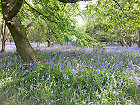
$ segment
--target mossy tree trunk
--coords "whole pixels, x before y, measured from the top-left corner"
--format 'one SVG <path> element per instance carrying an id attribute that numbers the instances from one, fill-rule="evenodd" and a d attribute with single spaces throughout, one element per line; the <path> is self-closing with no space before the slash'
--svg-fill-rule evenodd
<path id="1" fill-rule="evenodd" d="M 20 10 L 23 2 L 23 0 L 1 0 L 2 9 L 2 13 L 7 26 L 8 26 L 9 29 L 14 40 L 17 50 L 17 51 L 21 57 L 25 62 L 33 63 L 38 61 L 39 56 L 38 55 L 31 46 L 27 37 L 27 35 L 25 29 L 21 23 L 17 16 L 17 14 Z"/>

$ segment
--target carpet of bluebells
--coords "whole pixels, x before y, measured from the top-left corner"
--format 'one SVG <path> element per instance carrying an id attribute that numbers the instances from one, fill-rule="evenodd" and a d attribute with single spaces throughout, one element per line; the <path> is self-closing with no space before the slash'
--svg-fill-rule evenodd
<path id="1" fill-rule="evenodd" d="M 140 90 L 140 48 L 128 48 L 118 47 L 116 48 L 108 48 L 105 52 L 101 53 L 95 53 L 91 51 L 83 50 L 67 50 L 63 49 L 45 50 L 37 50 L 41 58 L 41 63 L 35 64 L 36 65 L 29 64 L 25 64 L 20 57 L 17 52 L 12 52 L 0 53 L 0 105 L 61 105 L 120 105 L 139 105 L 140 101 L 140 94 L 139 96 Z"/>

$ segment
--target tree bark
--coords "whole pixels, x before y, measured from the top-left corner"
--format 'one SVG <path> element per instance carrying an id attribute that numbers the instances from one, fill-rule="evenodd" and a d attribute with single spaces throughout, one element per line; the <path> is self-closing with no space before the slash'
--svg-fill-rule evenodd
<path id="1" fill-rule="evenodd" d="M 14 40 L 17 50 L 17 51 L 20 55 L 22 59 L 26 62 L 33 62 L 31 63 L 37 62 L 39 57 L 38 55 L 31 46 L 27 37 L 26 32 L 24 28 L 21 24 L 21 23 L 17 17 L 15 17 L 12 19 L 14 23 L 10 24 L 7 24 L 8 27 Z"/>
<path id="2" fill-rule="evenodd" d="M 138 31 L 139 37 L 138 43 L 138 47 L 140 47 L 140 27 L 138 27 Z"/>
<path id="3" fill-rule="evenodd" d="M 121 36 L 121 40 L 124 46 L 128 47 L 128 44 L 126 42 L 124 37 L 123 36 L 122 34 Z"/>
<path id="4" fill-rule="evenodd" d="M 6 45 L 7 35 L 7 27 L 5 22 L 3 22 L 2 31 L 1 29 L 2 37 L 2 48 L 1 52 L 5 52 Z"/>
<path id="5" fill-rule="evenodd" d="M 14 40 L 17 50 L 17 51 L 23 60 L 24 61 L 30 63 L 34 63 L 38 61 L 39 60 L 39 56 L 38 55 L 35 51 L 31 46 L 27 37 L 26 31 L 22 24 L 21 23 L 17 16 L 18 11 L 19 12 L 23 2 L 23 0 L 1 0 L 2 6 L 2 13 L 7 26 L 8 26 L 9 29 Z"/>
<path id="6" fill-rule="evenodd" d="M 48 38 L 47 43 L 48 41 L 48 47 L 51 47 L 51 40 L 50 31 L 49 28 L 47 32 Z"/>
<path id="7" fill-rule="evenodd" d="M 132 42 L 131 37 L 127 35 L 125 38 L 126 43 L 130 48 L 132 46 Z"/>

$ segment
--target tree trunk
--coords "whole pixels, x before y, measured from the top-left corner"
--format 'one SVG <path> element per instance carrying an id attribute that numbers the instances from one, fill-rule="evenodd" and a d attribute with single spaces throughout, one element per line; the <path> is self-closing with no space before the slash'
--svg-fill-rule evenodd
<path id="1" fill-rule="evenodd" d="M 130 48 L 132 45 L 132 41 L 130 36 L 126 36 L 125 39 L 126 43 Z"/>
<path id="2" fill-rule="evenodd" d="M 17 50 L 17 51 L 23 60 L 24 61 L 29 63 L 33 63 L 37 62 L 39 57 L 37 53 L 35 51 L 31 46 L 28 40 L 27 35 L 25 29 L 21 23 L 17 16 L 18 11 L 19 12 L 23 2 L 23 0 L 1 0 L 2 6 L 2 13 L 7 26 L 8 26 L 9 29 L 14 40 Z"/>
<path id="3" fill-rule="evenodd" d="M 37 46 L 39 49 L 40 45 L 40 42 L 38 40 L 37 42 Z"/>
<path id="4" fill-rule="evenodd" d="M 4 27 L 3 29 L 4 25 L 4 21 L 1 28 L 1 29 L 0 42 L 3 42 L 2 41 L 4 32 L 3 31 Z M 2 43 L 0 43 L 0 44 L 1 44 Z"/>
<path id="5" fill-rule="evenodd" d="M 38 61 L 38 56 L 37 54 L 31 46 L 27 37 L 26 32 L 24 28 L 21 24 L 21 23 L 17 17 L 14 17 L 12 20 L 15 22 L 12 24 L 7 24 L 8 27 L 14 40 L 17 50 L 21 57 L 25 62 L 33 62 L 31 63 Z"/>
<path id="6" fill-rule="evenodd" d="M 2 37 L 2 48 L 1 52 L 5 52 L 6 45 L 7 35 L 7 27 L 5 22 L 3 22 L 2 31 L 1 29 Z"/>
<path id="7" fill-rule="evenodd" d="M 122 36 L 124 35 L 121 35 L 121 39 L 122 45 L 128 47 L 127 43 L 126 42 L 124 37 Z"/>
<path id="8" fill-rule="evenodd" d="M 138 43 L 138 47 L 140 47 L 140 27 L 138 27 L 138 31 L 139 37 Z"/>
<path id="9" fill-rule="evenodd" d="M 51 40 L 50 31 L 49 28 L 47 32 L 48 38 L 47 43 L 48 41 L 48 47 L 51 47 Z"/>
<path id="10" fill-rule="evenodd" d="M 52 47 L 51 46 L 50 40 L 47 40 L 48 44 L 48 47 Z"/>
<path id="11" fill-rule="evenodd" d="M 47 41 L 48 43 L 48 47 L 49 47 L 53 46 L 51 44 L 51 39 L 50 37 Z"/>

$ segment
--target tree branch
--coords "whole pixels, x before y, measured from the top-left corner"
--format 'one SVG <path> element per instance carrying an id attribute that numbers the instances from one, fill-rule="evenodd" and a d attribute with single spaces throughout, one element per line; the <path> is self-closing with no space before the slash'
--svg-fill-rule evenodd
<path id="1" fill-rule="evenodd" d="M 33 22 L 31 22 L 25 27 L 27 28 L 31 27 L 33 24 Z"/>
<path id="2" fill-rule="evenodd" d="M 51 19 L 40 12 L 38 11 L 34 8 L 28 3 L 24 0 L 25 4 L 27 4 L 29 7 L 40 15 L 41 15 L 46 18 L 48 19 L 46 20 L 53 22 L 57 24 L 58 23 L 60 23 L 52 20 Z"/>
<path id="3" fill-rule="evenodd" d="M 118 2 L 119 1 L 113 0 L 116 4 L 117 5 L 118 5 L 121 10 L 126 17 L 128 17 L 124 12 L 124 10 L 120 5 Z"/>

